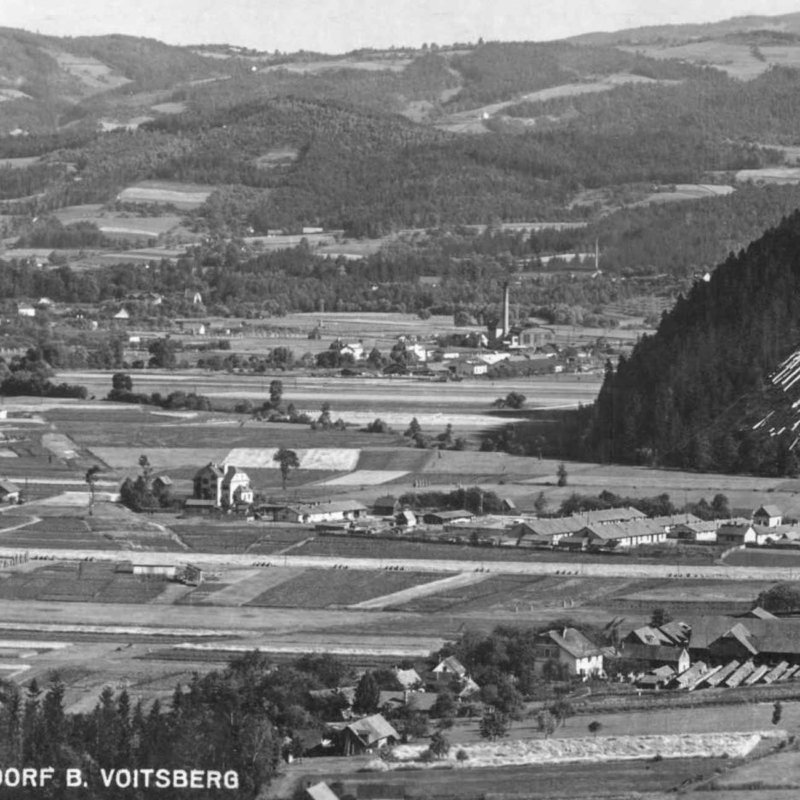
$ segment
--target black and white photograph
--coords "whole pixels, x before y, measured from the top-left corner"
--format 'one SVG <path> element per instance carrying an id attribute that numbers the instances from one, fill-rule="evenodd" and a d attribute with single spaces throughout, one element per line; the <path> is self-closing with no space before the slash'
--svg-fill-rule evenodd
<path id="1" fill-rule="evenodd" d="M 796 800 L 800 791 L 800 2 L 796 0 L 559 0 L 0 0 L 0 800 L 764 800 Z"/>

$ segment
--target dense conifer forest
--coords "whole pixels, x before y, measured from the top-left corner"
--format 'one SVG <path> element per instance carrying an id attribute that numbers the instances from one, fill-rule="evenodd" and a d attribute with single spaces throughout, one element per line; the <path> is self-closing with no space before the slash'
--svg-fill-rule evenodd
<path id="1" fill-rule="evenodd" d="M 739 471 L 778 475 L 797 475 L 798 463 L 788 431 L 775 438 L 752 428 L 769 409 L 788 405 L 788 398 L 767 382 L 770 374 L 800 343 L 800 212 L 794 213 L 742 252 L 718 266 L 709 282 L 700 281 L 665 315 L 656 333 L 640 340 L 629 359 L 621 358 L 615 370 L 609 363 L 599 398 L 591 410 L 580 412 L 587 423 L 578 447 L 587 457 L 630 463 L 651 463 L 703 470 Z"/>

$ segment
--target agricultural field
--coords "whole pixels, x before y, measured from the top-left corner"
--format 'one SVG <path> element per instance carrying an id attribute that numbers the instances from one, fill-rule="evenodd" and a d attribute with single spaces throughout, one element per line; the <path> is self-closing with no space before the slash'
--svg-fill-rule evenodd
<path id="1" fill-rule="evenodd" d="M 4 600 L 27 601 L 85 602 L 104 603 L 148 603 L 164 591 L 167 584 L 163 578 L 150 578 L 115 572 L 115 564 L 107 562 L 58 562 L 35 570 L 13 573 L 0 582 L 0 598 Z"/>
<path id="2" fill-rule="evenodd" d="M 731 552 L 725 556 L 724 561 L 727 565 L 738 566 L 769 567 L 774 566 L 800 569 L 800 550 L 780 549 L 760 549 L 746 548 Z"/>
<path id="3" fill-rule="evenodd" d="M 800 183 L 800 168 L 796 167 L 771 167 L 767 168 L 739 170 L 735 175 L 736 181 L 740 183 L 746 182 L 750 182 L 758 184 L 795 184 Z"/>
<path id="4" fill-rule="evenodd" d="M 197 208 L 203 205 L 212 192 L 214 187 L 177 182 L 148 180 L 140 182 L 121 191 L 117 199 L 125 203 L 168 204 L 182 210 L 187 210 Z"/>
<path id="5" fill-rule="evenodd" d="M 340 608 L 404 589 L 436 580 L 436 576 L 428 573 L 423 573 L 341 569 L 343 570 L 311 570 L 267 590 L 246 605 L 300 608 Z"/>

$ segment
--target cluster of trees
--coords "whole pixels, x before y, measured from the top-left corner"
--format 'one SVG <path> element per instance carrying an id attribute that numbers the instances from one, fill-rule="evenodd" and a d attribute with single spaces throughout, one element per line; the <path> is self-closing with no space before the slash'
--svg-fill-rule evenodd
<path id="1" fill-rule="evenodd" d="M 417 510 L 433 508 L 455 510 L 465 509 L 476 514 L 494 514 L 504 512 L 503 501 L 496 493 L 477 487 L 461 488 L 448 492 L 437 491 L 413 492 L 403 494 L 399 499 L 400 504 Z"/>
<path id="2" fill-rule="evenodd" d="M 195 393 L 178 390 L 165 396 L 158 392 L 150 394 L 133 392 L 133 379 L 128 373 L 118 372 L 112 376 L 112 387 L 105 399 L 109 401 L 145 405 L 153 405 L 172 410 L 185 409 L 200 411 L 212 411 L 211 401 L 206 396 Z"/>
<path id="3" fill-rule="evenodd" d="M 133 511 L 140 512 L 174 507 L 176 502 L 172 495 L 170 487 L 159 482 L 154 484 L 153 475 L 153 469 L 147 456 L 143 453 L 138 460 L 141 472 L 135 479 L 129 477 L 124 480 L 120 489 L 120 499 L 122 503 Z M 87 474 L 86 481 L 92 488 L 92 481 L 90 475 L 91 470 Z"/>
<path id="4" fill-rule="evenodd" d="M 671 516 L 680 512 L 693 514 L 703 520 L 720 519 L 730 519 L 732 514 L 728 497 L 721 493 L 715 494 L 710 503 L 704 497 L 693 503 L 686 503 L 680 508 L 671 501 L 669 494 L 665 493 L 650 497 L 621 496 L 606 489 L 596 496 L 573 493 L 562 502 L 558 511 L 558 516 L 566 516 L 588 511 L 625 507 L 635 507 L 650 517 Z"/>
<path id="5" fill-rule="evenodd" d="M 456 437 L 453 432 L 453 426 L 449 422 L 446 426 L 445 431 L 435 436 L 424 433 L 421 426 L 416 417 L 414 417 L 403 435 L 413 443 L 415 447 L 422 449 L 433 448 L 441 450 L 464 450 L 467 446 L 467 441 L 465 437 Z M 386 432 L 373 423 L 374 432 Z M 379 419 L 374 422 L 381 422 Z"/>
<path id="6" fill-rule="evenodd" d="M 55 384 L 50 379 L 53 375 L 53 371 L 40 348 L 30 348 L 24 356 L 15 356 L 8 360 L 0 358 L 0 395 L 7 396 L 27 395 L 31 396 L 85 399 L 88 393 L 85 387 L 79 385 L 65 383 Z"/>
<path id="7" fill-rule="evenodd" d="M 194 677 L 187 687 L 177 687 L 168 710 L 157 700 L 147 708 L 140 702 L 134 704 L 125 690 L 118 693 L 106 687 L 92 712 L 66 715 L 64 708 L 65 686 L 56 676 L 44 692 L 34 680 L 23 690 L 10 683 L 3 684 L 3 703 L 0 712 L 0 750 L 4 764 L 32 768 L 54 767 L 55 779 L 43 787 L 13 789 L 15 797 L 64 799 L 82 797 L 91 800 L 109 796 L 101 777 L 101 770 L 210 769 L 237 773 L 238 797 L 255 798 L 276 772 L 282 745 L 274 721 L 280 717 L 268 701 L 263 664 L 245 658 L 231 664 L 225 671 Z M 87 785 L 74 789 L 65 788 L 64 773 L 67 768 L 81 769 Z M 193 795 L 208 800 L 230 795 L 231 786 L 226 789 L 192 789 Z M 134 798 L 153 797 L 154 788 L 126 790 L 125 795 Z M 259 678 L 263 685 L 250 681 Z"/>

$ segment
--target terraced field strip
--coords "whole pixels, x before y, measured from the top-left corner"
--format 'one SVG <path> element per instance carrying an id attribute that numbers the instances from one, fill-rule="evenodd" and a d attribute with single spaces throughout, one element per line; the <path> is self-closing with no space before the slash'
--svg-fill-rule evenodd
<path id="1" fill-rule="evenodd" d="M 477 573 L 473 571 L 459 574 L 421 585 L 407 588 L 396 592 L 367 600 L 350 606 L 351 609 L 366 610 L 376 610 L 410 601 L 420 597 L 427 596 L 458 587 L 480 583 L 491 576 L 486 573 Z"/>
<path id="2" fill-rule="evenodd" d="M 409 474 L 405 471 L 373 470 L 358 470 L 323 482 L 319 485 L 334 486 L 345 486 L 378 485 L 398 480 Z"/>
<path id="3" fill-rule="evenodd" d="M 303 655 L 309 653 L 317 653 L 336 656 L 363 655 L 404 658 L 418 657 L 427 659 L 432 651 L 441 647 L 440 640 L 435 640 L 432 646 L 425 644 L 384 645 L 375 643 L 359 645 L 355 644 L 349 645 L 323 643 L 319 644 L 300 643 L 296 644 L 267 644 L 254 647 L 250 645 L 219 645 L 208 643 L 194 643 L 175 645 L 175 650 L 198 652 L 224 652 L 234 654 L 256 651 L 264 653 L 277 653 Z"/>
<path id="4" fill-rule="evenodd" d="M 310 469 L 336 471 L 350 471 L 356 469 L 361 451 L 355 448 L 313 448 L 296 450 L 301 469 Z M 225 462 L 244 468 L 278 469 L 280 465 L 273 459 L 279 448 L 233 448 L 225 458 Z"/>
<path id="5" fill-rule="evenodd" d="M 206 602 L 218 606 L 241 606 L 255 599 L 264 592 L 296 577 L 305 571 L 292 569 L 272 570 L 257 569 L 242 573 L 241 579 L 210 595 Z"/>

